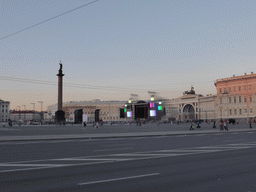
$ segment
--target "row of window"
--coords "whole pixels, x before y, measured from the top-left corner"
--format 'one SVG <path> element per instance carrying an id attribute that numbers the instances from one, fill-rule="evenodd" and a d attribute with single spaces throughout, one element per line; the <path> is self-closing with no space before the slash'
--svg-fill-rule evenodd
<path id="1" fill-rule="evenodd" d="M 93 111 L 91 112 L 84 112 L 84 114 L 94 114 L 96 112 Z M 99 114 L 107 114 L 107 112 L 103 111 L 105 112 L 101 112 L 100 110 Z M 74 114 L 74 112 L 70 111 L 71 112 L 67 112 L 70 114 Z"/>
<path id="2" fill-rule="evenodd" d="M 237 98 L 235 95 L 233 98 L 233 103 L 238 103 L 236 102 L 241 103 L 242 103 L 242 97 L 240 96 L 238 96 L 238 100 L 237 102 Z M 229 97 L 228 99 L 229 103 L 232 103 L 232 97 Z M 243 97 L 243 102 L 246 103 L 247 102 L 247 98 L 245 97 Z M 220 98 L 220 104 L 224 103 L 223 102 L 223 98 Z M 252 97 L 251 98 L 250 96 L 249 101 L 252 102 Z M 226 101 L 225 102 L 226 104 Z"/>
<path id="3" fill-rule="evenodd" d="M 109 120 L 107 119 L 113 120 L 111 119 L 116 120 L 114 119 L 118 120 L 120 118 L 116 117 L 111 118 L 113 117 L 103 117 L 104 120 Z"/>
<path id="4" fill-rule="evenodd" d="M 229 109 L 229 115 L 233 115 L 231 114 L 237 115 L 237 113 L 238 111 L 238 115 L 242 115 L 242 109 L 240 109 L 237 111 L 237 109 L 231 110 L 233 109 Z M 244 114 L 247 114 L 247 109 L 244 109 Z M 252 108 L 250 108 L 250 112 L 252 115 L 253 111 Z M 220 108 L 220 115 L 222 115 L 222 111 Z M 232 112 L 233 110 L 233 114 Z"/>
<path id="5" fill-rule="evenodd" d="M 236 90 L 241 91 L 243 88 L 243 90 L 247 90 L 247 85 L 242 86 L 244 87 L 240 86 L 239 85 L 237 90 L 237 88 L 238 87 L 233 87 L 233 91 L 232 88 L 230 86 L 227 90 L 227 88 L 221 89 L 220 87 L 219 92 L 221 93 L 225 93 L 230 92 L 228 93 L 233 92 L 231 91 L 235 92 L 238 91 Z M 251 85 L 248 85 L 248 89 L 251 90 Z"/>

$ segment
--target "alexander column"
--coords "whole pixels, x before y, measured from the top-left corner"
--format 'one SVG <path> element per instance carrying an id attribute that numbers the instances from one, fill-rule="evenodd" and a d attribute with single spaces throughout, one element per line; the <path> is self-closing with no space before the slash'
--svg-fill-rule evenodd
<path id="1" fill-rule="evenodd" d="M 56 113 L 55 111 L 55 121 L 58 125 L 59 124 L 65 123 L 65 113 L 62 109 L 62 102 L 63 86 L 62 79 L 64 75 L 62 72 L 62 64 L 60 61 L 60 67 L 58 75 L 57 73 L 58 79 L 58 109 Z"/>

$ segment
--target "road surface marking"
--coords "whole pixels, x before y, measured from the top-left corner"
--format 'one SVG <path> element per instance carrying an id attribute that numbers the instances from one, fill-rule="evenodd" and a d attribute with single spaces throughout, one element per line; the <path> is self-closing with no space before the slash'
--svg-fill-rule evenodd
<path id="1" fill-rule="evenodd" d="M 135 148 L 117 148 L 115 149 L 107 149 L 97 150 L 93 150 L 93 152 L 97 152 L 106 151 L 111 151 L 122 150 L 133 149 Z"/>
<path id="2" fill-rule="evenodd" d="M 130 158 L 120 159 L 116 159 L 112 158 L 104 159 L 96 158 L 98 159 L 92 158 L 84 159 L 70 158 L 67 158 L 63 159 L 55 159 L 53 160 L 60 161 L 123 161 L 134 160 Z"/>
<path id="3" fill-rule="evenodd" d="M 14 164 L 4 163 L 0 163 L 0 166 L 12 166 L 10 167 L 14 166 L 13 167 L 17 166 L 24 167 L 34 167 L 32 166 L 39 167 L 57 167 L 62 166 L 66 166 L 69 164 Z"/>
<path id="4" fill-rule="evenodd" d="M 91 184 L 102 183 L 115 181 L 122 180 L 131 179 L 143 177 L 146 177 L 158 175 L 161 173 L 151 173 L 153 174 L 149 174 L 134 176 L 119 178 L 104 180 L 95 181 L 83 183 L 79 183 L 79 185 L 86 185 Z"/>

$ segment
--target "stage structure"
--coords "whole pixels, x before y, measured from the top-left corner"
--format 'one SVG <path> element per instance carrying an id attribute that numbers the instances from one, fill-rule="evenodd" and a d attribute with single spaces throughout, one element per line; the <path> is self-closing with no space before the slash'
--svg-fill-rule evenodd
<path id="1" fill-rule="evenodd" d="M 139 100 L 140 101 L 129 100 L 125 107 L 120 109 L 120 118 L 127 118 L 133 120 L 151 120 L 160 121 L 165 114 L 165 108 L 163 102 L 164 101 L 158 101 L 160 100 L 155 101 L 154 97 L 151 97 L 151 101 L 147 101 Z"/>

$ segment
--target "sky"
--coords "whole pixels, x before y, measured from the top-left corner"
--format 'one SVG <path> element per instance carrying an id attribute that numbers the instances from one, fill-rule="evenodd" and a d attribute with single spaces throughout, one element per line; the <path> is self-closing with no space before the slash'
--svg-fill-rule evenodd
<path id="1" fill-rule="evenodd" d="M 170 99 L 179 97 L 193 85 L 197 94 L 216 94 L 214 80 L 252 72 L 256 72 L 256 0 L 119 0 L 1 0 L 0 5 L 1 10 L 0 47 L 0 99 L 10 101 L 10 109 L 16 109 L 19 105 L 23 109 L 34 109 L 31 103 L 35 103 L 36 110 L 41 110 L 41 106 L 37 101 L 43 101 L 43 111 L 49 105 L 57 103 L 57 76 L 60 60 L 63 65 L 64 80 L 63 101 L 86 101 L 95 99 L 106 100 L 128 100 L 131 94 L 138 94 L 140 99 L 150 99 L 148 91 L 153 91 L 165 98 Z"/>

